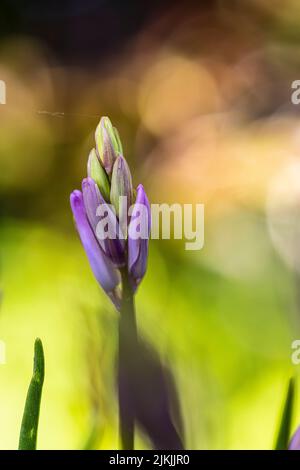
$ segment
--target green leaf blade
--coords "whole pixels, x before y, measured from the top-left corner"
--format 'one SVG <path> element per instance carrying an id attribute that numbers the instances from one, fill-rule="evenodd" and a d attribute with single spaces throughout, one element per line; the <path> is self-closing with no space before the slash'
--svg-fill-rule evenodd
<path id="1" fill-rule="evenodd" d="M 293 412 L 295 397 L 295 379 L 291 378 L 289 381 L 285 400 L 281 417 L 280 424 L 277 436 L 275 443 L 275 450 L 284 450 L 288 449 L 289 442 L 291 430 L 291 427 Z"/>
<path id="2" fill-rule="evenodd" d="M 44 381 L 44 374 L 45 366 L 43 346 L 40 339 L 36 339 L 34 347 L 34 362 L 32 378 L 28 390 L 23 415 L 19 440 L 19 450 L 36 450 L 37 437 L 42 390 Z"/>

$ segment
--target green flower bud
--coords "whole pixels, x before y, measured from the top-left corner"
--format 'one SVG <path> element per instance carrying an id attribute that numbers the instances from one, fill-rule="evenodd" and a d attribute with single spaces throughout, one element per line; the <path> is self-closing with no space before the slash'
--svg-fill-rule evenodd
<path id="1" fill-rule="evenodd" d="M 88 159 L 87 170 L 88 176 L 92 178 L 96 183 L 103 197 L 107 201 L 109 201 L 110 193 L 110 187 L 107 175 L 104 169 L 100 163 L 97 156 L 95 149 L 92 149 L 89 155 Z"/>
<path id="2" fill-rule="evenodd" d="M 113 129 L 117 145 L 118 149 L 117 152 L 118 156 L 119 154 L 123 154 L 123 149 L 121 141 L 118 130 L 114 127 L 113 128 Z"/>

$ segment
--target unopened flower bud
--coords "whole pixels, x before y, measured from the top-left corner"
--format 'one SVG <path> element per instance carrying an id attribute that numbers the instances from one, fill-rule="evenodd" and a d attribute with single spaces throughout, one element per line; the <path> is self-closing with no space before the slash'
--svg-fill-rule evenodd
<path id="1" fill-rule="evenodd" d="M 118 272 L 114 267 L 112 263 L 104 254 L 100 247 L 93 230 L 88 220 L 86 209 L 84 205 L 83 196 L 81 192 L 77 190 L 72 192 L 70 199 L 71 205 L 77 229 L 91 266 L 93 272 L 97 280 L 107 294 L 111 294 L 117 286 L 119 282 L 119 276 Z"/>
<path id="2" fill-rule="evenodd" d="M 100 159 L 108 175 L 111 174 L 114 162 L 119 153 L 122 151 L 122 147 L 119 136 L 117 132 L 113 127 L 108 117 L 102 117 L 96 129 L 95 135 L 96 147 L 97 152 Z"/>
<path id="3" fill-rule="evenodd" d="M 140 184 L 137 188 L 137 194 L 135 203 L 131 215 L 128 233 L 128 269 L 134 288 L 136 288 L 141 281 L 145 274 L 147 265 L 149 241 L 151 226 L 151 210 L 149 202 L 143 186 Z"/>
<path id="4" fill-rule="evenodd" d="M 112 205 L 106 203 L 93 179 L 87 178 L 82 181 L 82 190 L 84 203 L 87 217 L 92 228 L 95 233 L 100 246 L 104 253 L 113 263 L 115 267 L 120 267 L 124 265 L 125 259 L 125 242 L 119 228 L 119 224 Z"/>
<path id="5" fill-rule="evenodd" d="M 119 154 L 123 154 L 123 149 L 121 141 L 118 130 L 114 127 L 113 126 L 114 135 L 116 140 L 117 146 L 117 153 Z"/>
<path id="6" fill-rule="evenodd" d="M 133 192 L 132 179 L 129 167 L 125 159 L 122 155 L 119 155 L 114 163 L 111 181 L 110 199 L 115 208 L 117 216 L 119 217 L 120 224 L 123 232 L 126 236 L 127 231 L 128 213 L 128 208 L 132 205 L 133 201 Z"/>
<path id="7" fill-rule="evenodd" d="M 88 176 L 92 178 L 96 183 L 103 197 L 107 201 L 109 201 L 110 193 L 110 187 L 107 175 L 104 169 L 100 163 L 97 156 L 95 149 L 92 149 L 89 155 L 87 169 Z"/>

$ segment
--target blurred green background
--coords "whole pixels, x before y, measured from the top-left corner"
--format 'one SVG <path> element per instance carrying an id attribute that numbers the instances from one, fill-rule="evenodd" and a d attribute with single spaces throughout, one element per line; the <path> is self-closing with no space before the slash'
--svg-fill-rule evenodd
<path id="1" fill-rule="evenodd" d="M 0 449 L 16 449 L 25 397 L 31 374 L 34 337 L 43 339 L 46 358 L 46 375 L 42 400 L 38 444 L 39 449 L 118 448 L 117 415 L 114 381 L 117 315 L 94 279 L 74 228 L 69 203 L 69 192 L 79 187 L 86 172 L 87 155 L 93 144 L 93 132 L 101 116 L 108 115 L 119 130 L 136 185 L 142 181 L 152 202 L 205 203 L 205 247 L 200 251 L 186 251 L 182 240 L 153 240 L 150 244 L 149 269 L 136 297 L 138 326 L 143 335 L 153 344 L 175 375 L 183 413 L 187 449 L 271 449 L 288 377 L 299 374 L 299 367 L 291 365 L 291 341 L 300 338 L 300 301 L 299 282 L 300 260 L 300 146 L 299 109 L 290 102 L 292 80 L 300 79 L 300 7 L 298 1 L 271 1 L 153 2 L 145 8 L 135 1 L 126 9 L 123 2 L 75 2 L 66 9 L 58 4 L 4 3 L 0 29 L 0 79 L 7 83 L 7 104 L 0 106 L 0 220 L 1 272 L 0 339 L 6 343 L 6 364 L 0 366 Z M 144 435 L 138 434 L 138 448 L 150 446 Z M 300 422 L 300 402 L 293 426 Z"/>

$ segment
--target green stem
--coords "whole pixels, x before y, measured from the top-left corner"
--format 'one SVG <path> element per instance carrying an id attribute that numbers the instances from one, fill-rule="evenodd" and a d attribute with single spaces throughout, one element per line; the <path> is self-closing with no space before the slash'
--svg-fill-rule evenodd
<path id="1" fill-rule="evenodd" d="M 44 380 L 44 355 L 42 343 L 40 339 L 36 339 L 34 347 L 34 359 L 33 374 L 28 391 L 24 410 L 19 439 L 19 450 L 36 450 L 37 436 L 42 389 Z"/>
<path id="2" fill-rule="evenodd" d="M 119 322 L 119 355 L 118 359 L 119 375 L 119 429 L 121 446 L 123 450 L 134 450 L 134 406 L 132 398 L 132 392 L 134 368 L 134 359 L 137 352 L 138 341 L 137 336 L 137 328 L 135 315 L 134 298 L 127 271 L 123 269 L 121 273 L 122 279 L 122 301 Z"/>

